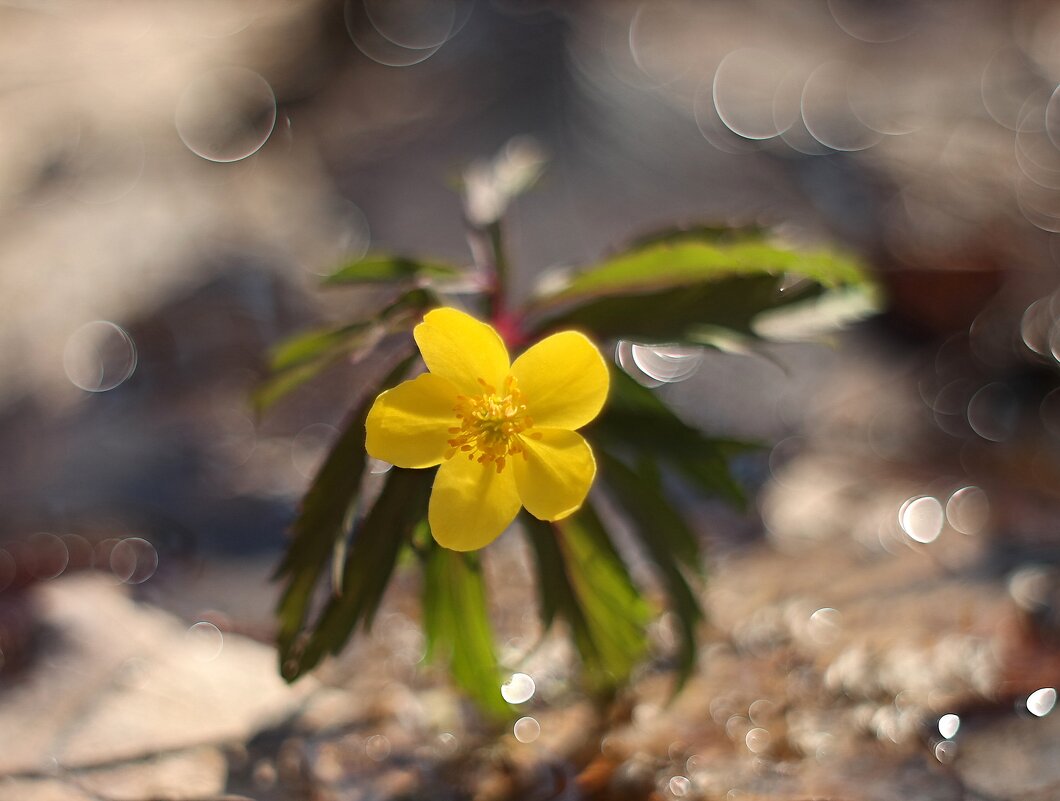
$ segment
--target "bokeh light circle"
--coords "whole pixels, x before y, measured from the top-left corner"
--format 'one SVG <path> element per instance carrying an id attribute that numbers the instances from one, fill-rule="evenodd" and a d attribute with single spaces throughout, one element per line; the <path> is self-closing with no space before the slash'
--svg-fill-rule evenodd
<path id="1" fill-rule="evenodd" d="M 380 734 L 376 734 L 368 738 L 365 744 L 365 751 L 367 756 L 372 760 L 376 762 L 381 762 L 387 759 L 390 755 L 392 746 L 389 739 L 385 736 Z"/>
<path id="2" fill-rule="evenodd" d="M 1016 128 L 1014 151 L 1016 163 L 1022 175 L 1039 186 L 1049 189 L 1060 189 L 1060 150 L 1046 130 L 1046 118 L 1048 110 L 1040 95 L 1036 94 L 1027 100 L 1020 112 Z"/>
<path id="3" fill-rule="evenodd" d="M 949 740 L 953 739 L 956 735 L 960 727 L 961 721 L 959 716 L 952 713 L 941 715 L 938 721 L 937 727 L 940 734 L 944 739 Z"/>
<path id="4" fill-rule="evenodd" d="M 925 544 L 935 541 L 941 533 L 944 525 L 944 513 L 942 505 L 936 498 L 929 496 L 919 496 L 910 499 L 903 503 L 898 513 L 898 521 L 902 531 L 914 541 Z"/>
<path id="5" fill-rule="evenodd" d="M 816 140 L 826 147 L 840 151 L 858 151 L 867 149 L 877 144 L 883 138 L 882 134 L 866 125 L 855 113 L 849 98 L 849 82 L 851 74 L 851 66 L 843 62 L 834 61 L 822 64 L 811 73 L 804 86 L 801 101 L 802 118 L 807 129 Z"/>
<path id="6" fill-rule="evenodd" d="M 724 57 L 715 72 L 712 93 L 715 108 L 720 119 L 732 132 L 747 139 L 762 140 L 775 137 L 790 126 L 794 119 L 788 119 L 782 129 L 778 123 L 778 116 L 775 112 L 777 96 L 785 85 L 785 80 L 790 70 L 788 65 L 768 51 L 747 48 L 732 51 Z"/>
<path id="7" fill-rule="evenodd" d="M 714 147 L 722 152 L 734 155 L 752 153 L 762 146 L 758 141 L 745 139 L 735 134 L 720 117 L 713 96 L 713 81 L 708 80 L 699 88 L 693 99 L 693 113 L 696 124 L 702 136 Z"/>
<path id="8" fill-rule="evenodd" d="M 1049 355 L 1049 334 L 1054 322 L 1048 298 L 1041 298 L 1028 305 L 1021 318 L 1020 328 L 1021 338 L 1027 348 L 1038 355 L 1045 356 Z"/>
<path id="9" fill-rule="evenodd" d="M 1060 233 L 1060 193 L 1022 174 L 1016 181 L 1016 198 L 1018 209 L 1025 219 L 1037 228 L 1052 233 Z"/>
<path id="10" fill-rule="evenodd" d="M 385 39 L 400 47 L 415 50 L 423 50 L 440 47 L 450 38 L 458 21 L 459 4 L 454 0 L 362 0 L 364 11 L 373 28 Z"/>
<path id="11" fill-rule="evenodd" d="M 691 791 L 691 782 L 686 776 L 674 776 L 670 778 L 667 786 L 671 794 L 678 798 L 683 798 Z"/>
<path id="12" fill-rule="evenodd" d="M 190 649 L 192 656 L 196 661 L 204 663 L 211 662 L 217 659 L 222 652 L 224 645 L 224 636 L 218 627 L 212 623 L 205 621 L 201 621 L 194 624 L 186 631 L 185 640 Z"/>
<path id="13" fill-rule="evenodd" d="M 887 2 L 863 2 L 859 0 L 827 0 L 828 10 L 836 24 L 845 33 L 853 38 L 863 42 L 877 44 L 891 42 L 907 37 L 919 26 L 923 12 L 923 6 L 913 0 L 887 0 Z"/>
<path id="14" fill-rule="evenodd" d="M 813 640 L 821 644 L 827 644 L 836 641 L 841 633 L 841 615 L 835 608 L 823 607 L 813 612 L 810 616 L 808 623 L 808 633 Z"/>
<path id="15" fill-rule="evenodd" d="M 109 562 L 111 571 L 121 582 L 128 584 L 140 584 L 150 579 L 156 572 L 159 561 L 158 553 L 152 544 L 145 539 L 137 537 L 123 539 L 116 543 L 110 552 Z"/>
<path id="16" fill-rule="evenodd" d="M 1060 85 L 1056 86 L 1047 104 L 1045 114 L 1045 130 L 1049 138 L 1056 147 L 1060 149 Z"/>
<path id="17" fill-rule="evenodd" d="M 259 151 L 266 143 L 274 130 L 277 118 L 277 101 L 271 86 L 259 73 L 240 67 L 226 67 L 202 74 L 189 83 L 181 95 L 176 107 L 174 121 L 179 137 L 188 149 L 205 160 L 220 163 L 238 162 Z"/>
<path id="18" fill-rule="evenodd" d="M 31 557 L 27 566 L 31 574 L 37 579 L 50 579 L 61 575 L 66 569 L 69 563 L 69 551 L 64 541 L 56 535 L 46 532 L 39 532 L 30 537 L 28 543 L 29 547 L 27 552 Z"/>
<path id="19" fill-rule="evenodd" d="M 615 362 L 631 377 L 643 386 L 651 388 L 661 386 L 664 382 L 654 378 L 643 371 L 637 364 L 633 356 L 634 343 L 621 339 L 616 345 Z"/>
<path id="20" fill-rule="evenodd" d="M 541 728 L 539 723 L 534 717 L 526 716 L 516 721 L 513 727 L 513 733 L 516 739 L 522 743 L 531 743 L 537 740 L 541 732 Z"/>
<path id="21" fill-rule="evenodd" d="M 1045 687 L 1035 691 L 1028 696 L 1026 703 L 1027 710 L 1033 715 L 1037 717 L 1044 717 L 1052 712 L 1056 704 L 1057 698 L 1057 692 L 1055 688 L 1049 687 Z"/>
<path id="22" fill-rule="evenodd" d="M 973 395 L 968 404 L 967 417 L 970 426 L 981 438 L 994 442 L 1002 442 L 1009 439 L 1014 432 L 1018 421 L 1018 399 L 1015 393 L 1008 385 L 1001 382 L 993 382 L 981 388 Z"/>
<path id="23" fill-rule="evenodd" d="M 676 345 L 641 345 L 633 343 L 630 347 L 630 357 L 638 369 L 654 381 L 665 383 L 674 383 L 686 380 L 694 375 L 698 369 L 703 358 L 703 349 L 698 346 Z"/>
<path id="24" fill-rule="evenodd" d="M 949 764 L 955 760 L 957 753 L 957 747 L 956 742 L 949 740 L 944 740 L 937 743 L 934 750 L 935 757 L 941 764 Z"/>
<path id="25" fill-rule="evenodd" d="M 125 329 L 110 321 L 98 320 L 84 324 L 67 339 L 63 355 L 63 367 L 68 379 L 76 386 L 85 391 L 97 393 L 112 390 L 130 378 L 137 366 L 137 350 L 131 337 Z"/>
<path id="26" fill-rule="evenodd" d="M 446 7 L 452 4 L 441 3 L 437 4 L 442 10 L 441 15 L 432 3 L 401 0 L 397 6 L 417 7 L 419 11 L 403 18 L 399 13 L 389 11 L 385 2 L 370 3 L 365 0 L 347 0 L 344 4 L 344 16 L 347 32 L 356 47 L 362 54 L 379 64 L 390 67 L 411 67 L 424 61 L 436 53 L 452 35 L 457 22 L 454 16 L 442 38 L 438 42 L 438 28 L 444 25 L 447 19 Z M 401 44 L 402 41 L 420 43 L 431 41 L 436 43 L 420 47 L 412 47 Z M 375 20 L 368 9 L 369 4 L 374 7 Z"/>
<path id="27" fill-rule="evenodd" d="M 505 701 L 510 704 L 522 704 L 531 699 L 536 691 L 536 684 L 530 675 L 523 673 L 514 673 L 501 685 L 500 692 Z"/>
<path id="28" fill-rule="evenodd" d="M 1011 130 L 1017 130 L 1025 102 L 1041 85 L 1040 77 L 1035 73 L 1033 66 L 1019 49 L 1014 47 L 1004 47 L 997 50 L 986 63 L 980 78 L 980 89 L 982 104 L 992 119 L 1000 125 Z"/>
<path id="29" fill-rule="evenodd" d="M 971 536 L 980 534 L 986 527 L 989 519 L 990 509 L 990 504 L 985 492 L 981 488 L 974 486 L 966 486 L 955 491 L 950 497 L 946 505 L 946 517 L 951 526 L 958 532 Z"/>

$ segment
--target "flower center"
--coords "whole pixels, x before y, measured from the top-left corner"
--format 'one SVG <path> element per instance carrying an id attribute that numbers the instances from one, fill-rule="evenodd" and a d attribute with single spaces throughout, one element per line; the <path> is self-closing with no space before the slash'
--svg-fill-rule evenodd
<path id="1" fill-rule="evenodd" d="M 469 460 L 476 460 L 482 464 L 494 463 L 498 474 L 503 470 L 508 456 L 525 452 L 519 434 L 531 428 L 533 424 L 514 377 L 507 376 L 500 392 L 479 378 L 484 391 L 480 396 L 459 395 L 454 410 L 460 424 L 447 430 L 453 437 L 447 441 L 450 447 L 445 458 L 451 458 L 459 452 L 467 454 Z"/>

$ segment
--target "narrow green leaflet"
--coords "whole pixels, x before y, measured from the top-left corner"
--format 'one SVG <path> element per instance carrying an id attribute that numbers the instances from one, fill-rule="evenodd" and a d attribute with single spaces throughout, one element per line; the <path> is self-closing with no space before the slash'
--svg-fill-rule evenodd
<path id="1" fill-rule="evenodd" d="M 571 583 L 585 611 L 602 664 L 606 667 L 607 678 L 613 683 L 624 682 L 646 650 L 645 626 L 652 610 L 633 583 L 625 565 L 591 504 L 587 503 L 578 514 L 557 524 L 561 535 L 558 541 L 567 558 Z"/>
<path id="2" fill-rule="evenodd" d="M 558 616 L 566 620 L 582 660 L 590 685 L 598 690 L 607 690 L 626 680 L 646 649 L 645 626 L 650 608 L 631 580 L 626 567 L 590 504 L 586 504 L 577 514 L 559 523 L 547 523 L 523 512 L 522 520 L 536 558 L 539 587 L 539 604 L 543 623 L 547 628 Z"/>
<path id="3" fill-rule="evenodd" d="M 318 375 L 331 366 L 362 351 L 371 350 L 386 333 L 410 327 L 425 310 L 436 303 L 435 294 L 423 289 L 415 289 L 404 293 L 387 305 L 374 317 L 337 327 L 320 329 L 304 333 L 287 340 L 275 348 L 270 357 L 269 365 L 270 375 L 257 387 L 252 396 L 252 402 L 258 414 L 262 414 L 284 396 Z"/>
<path id="4" fill-rule="evenodd" d="M 602 447 L 598 456 L 603 465 L 602 478 L 615 492 L 620 503 L 638 525 L 643 524 L 645 536 L 664 545 L 667 553 L 690 570 L 699 573 L 702 569 L 701 557 L 697 537 L 666 495 L 662 485 L 662 477 L 656 462 L 650 458 L 637 459 L 635 470 L 631 469 L 608 448 Z"/>
<path id="5" fill-rule="evenodd" d="M 277 609 L 279 621 L 278 643 L 281 669 L 285 676 L 291 673 L 290 660 L 302 629 L 319 579 L 325 571 L 336 540 L 344 534 L 344 523 L 347 513 L 357 496 L 366 464 L 365 441 L 365 420 L 377 393 L 395 384 L 407 370 L 413 358 L 410 354 L 404 358 L 379 382 L 365 388 L 365 395 L 352 412 L 341 435 L 314 479 L 302 502 L 301 510 L 292 527 L 292 540 L 275 576 L 286 584 Z"/>
<path id="6" fill-rule="evenodd" d="M 693 591 L 684 575 L 680 562 L 688 563 L 688 541 L 695 542 L 693 533 L 663 494 L 657 477 L 643 464 L 636 473 L 605 450 L 596 454 L 601 464 L 601 477 L 611 490 L 615 499 L 628 515 L 633 524 L 634 532 L 657 569 L 679 626 L 680 648 L 678 654 L 678 687 L 682 686 L 693 670 L 696 657 L 695 638 L 697 625 L 703 619 L 703 613 Z M 691 567 L 701 570 L 698 560 Z"/>
<path id="7" fill-rule="evenodd" d="M 551 523 L 534 518 L 523 510 L 519 515 L 535 558 L 539 615 L 544 629 L 548 630 L 559 616 L 566 619 L 580 651 L 583 650 L 577 638 L 580 633 L 587 632 L 587 626 L 580 608 L 576 603 L 564 563 L 563 555 L 555 541 L 555 532 Z M 588 661 L 583 654 L 583 661 Z"/>
<path id="8" fill-rule="evenodd" d="M 403 547 L 409 542 L 414 528 L 425 518 L 427 504 L 433 473 L 425 470 L 406 470 L 394 467 L 387 474 L 384 486 L 367 515 L 355 525 L 343 568 L 341 587 L 330 598 L 304 646 L 284 655 L 285 675 L 290 681 L 316 666 L 324 655 L 337 652 L 343 647 L 359 623 L 366 629 L 370 627 Z"/>
<path id="9" fill-rule="evenodd" d="M 323 328 L 302 333 L 286 340 L 274 349 L 269 360 L 269 369 L 274 372 L 286 370 L 313 361 L 333 351 L 336 347 L 347 346 L 356 342 L 371 325 L 371 321 L 362 321 L 342 326 Z"/>
<path id="10" fill-rule="evenodd" d="M 429 657 L 449 664 L 451 674 L 456 683 L 476 701 L 481 709 L 494 717 L 503 718 L 510 716 L 511 710 L 500 694 L 501 672 L 496 656 L 483 577 L 476 555 L 443 549 L 431 540 L 428 546 L 424 576 L 422 610 Z"/>
<path id="11" fill-rule="evenodd" d="M 612 366 L 610 396 L 604 411 L 584 433 L 592 440 L 601 442 L 614 452 L 631 451 L 637 459 L 646 457 L 662 462 L 675 470 L 688 482 L 702 492 L 721 498 L 739 509 L 746 507 L 746 493 L 730 472 L 729 457 L 758 448 L 756 444 L 710 438 L 681 419 L 649 389 L 639 384 L 621 369 Z"/>
<path id="12" fill-rule="evenodd" d="M 580 327 L 600 338 L 621 337 L 643 342 L 690 341 L 698 328 L 716 327 L 754 336 L 753 321 L 760 313 L 820 294 L 826 290 L 864 283 L 866 279 L 853 259 L 828 251 L 799 252 L 766 241 L 758 230 L 725 238 L 717 229 L 701 229 L 697 240 L 695 231 L 657 241 L 611 259 L 572 278 L 564 288 L 534 301 L 528 310 L 529 327 L 535 334 L 564 326 Z M 808 279 L 791 285 L 789 275 Z"/>
<path id="13" fill-rule="evenodd" d="M 399 255 L 381 254 L 370 254 L 365 257 L 351 262 L 341 267 L 325 279 L 326 284 L 335 285 L 392 282 L 415 280 L 442 280 L 459 278 L 467 271 L 463 268 L 439 261 L 417 259 Z"/>
<path id="14" fill-rule="evenodd" d="M 341 358 L 341 354 L 336 354 L 332 359 L 320 359 L 303 363 L 269 376 L 255 388 L 251 396 L 251 404 L 259 417 L 271 408 L 281 399 L 318 375 Z"/>

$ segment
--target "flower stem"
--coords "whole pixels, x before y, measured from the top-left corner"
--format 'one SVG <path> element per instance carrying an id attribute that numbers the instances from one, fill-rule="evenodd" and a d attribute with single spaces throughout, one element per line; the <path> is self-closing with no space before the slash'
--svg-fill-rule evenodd
<path id="1" fill-rule="evenodd" d="M 492 288 L 489 295 L 490 316 L 494 318 L 503 317 L 507 308 L 509 268 L 506 252 L 504 247 L 503 234 L 500 221 L 498 220 L 489 224 L 486 229 L 492 261 Z"/>
<path id="2" fill-rule="evenodd" d="M 503 335 L 506 332 L 516 333 L 519 327 L 518 320 L 509 311 L 508 292 L 509 264 L 504 245 L 504 238 L 501 222 L 497 220 L 482 226 L 468 224 L 468 241 L 474 262 L 482 276 L 482 290 L 486 306 L 486 316 L 496 326 L 500 326 Z"/>

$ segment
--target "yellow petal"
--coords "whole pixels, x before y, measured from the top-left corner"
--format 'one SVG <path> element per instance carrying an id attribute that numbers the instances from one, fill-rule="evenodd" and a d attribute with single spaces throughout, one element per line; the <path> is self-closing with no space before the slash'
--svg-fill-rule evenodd
<path id="1" fill-rule="evenodd" d="M 607 367 L 599 351 L 587 337 L 575 331 L 567 331 L 550 336 L 533 346 L 515 360 L 511 371 L 517 381 L 529 414 L 535 425 L 553 428 L 577 429 L 596 417 L 605 402 L 609 386 L 609 375 Z"/>
<path id="2" fill-rule="evenodd" d="M 414 336 L 427 366 L 432 373 L 448 379 L 464 394 L 478 395 L 483 392 L 479 379 L 499 390 L 509 370 L 509 357 L 503 341 L 492 327 L 464 313 L 452 308 L 439 308 L 426 313 L 423 322 L 414 328 Z"/>
<path id="3" fill-rule="evenodd" d="M 427 373 L 405 382 L 379 395 L 369 412 L 366 421 L 366 450 L 372 456 L 405 468 L 422 468 L 439 464 L 449 448 L 448 441 L 452 436 L 448 429 L 458 424 L 454 409 L 458 392 L 453 384 L 442 377 Z"/>
<path id="4" fill-rule="evenodd" d="M 469 551 L 484 547 L 502 533 L 519 512 L 520 504 L 512 469 L 505 469 L 499 474 L 493 466 L 470 461 L 461 453 L 441 464 L 434 482 L 428 510 L 428 518 L 434 539 L 444 547 L 460 551 Z"/>
<path id="5" fill-rule="evenodd" d="M 516 456 L 511 459 L 520 500 L 530 513 L 541 520 L 559 520 L 576 511 L 584 501 L 595 476 L 596 466 L 592 451 L 583 437 L 575 432 L 561 429 L 540 429 L 536 427 L 531 431 L 542 436 L 537 439 L 524 435 L 521 439 L 526 451 L 526 459 Z"/>

